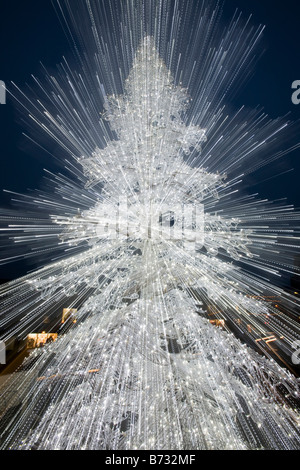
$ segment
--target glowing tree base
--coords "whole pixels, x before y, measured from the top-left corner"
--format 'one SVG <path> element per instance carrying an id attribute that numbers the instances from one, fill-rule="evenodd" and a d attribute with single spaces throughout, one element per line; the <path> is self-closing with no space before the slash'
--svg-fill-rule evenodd
<path id="1" fill-rule="evenodd" d="M 148 449 L 160 450 L 231 449 L 298 449 L 300 441 L 299 414 L 291 408 L 294 398 L 296 403 L 300 387 L 291 375 L 285 372 L 275 363 L 259 356 L 232 336 L 199 317 L 190 299 L 179 291 L 170 291 L 164 298 L 142 299 L 131 305 L 113 311 L 97 312 L 79 327 L 43 351 L 34 353 L 28 361 L 31 365 L 19 396 L 16 400 L 16 405 L 27 396 L 30 402 L 19 410 L 17 423 L 6 438 L 7 447 L 23 449 L 99 449 L 105 450 Z M 16 378 L 11 387 L 16 388 Z M 34 356 L 39 356 L 35 364 Z"/>

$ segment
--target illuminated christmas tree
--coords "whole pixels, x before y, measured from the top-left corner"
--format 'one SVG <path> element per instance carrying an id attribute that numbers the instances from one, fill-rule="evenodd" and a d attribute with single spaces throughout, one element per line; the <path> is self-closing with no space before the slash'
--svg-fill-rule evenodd
<path id="1" fill-rule="evenodd" d="M 51 218 L 61 244 L 71 250 L 70 254 L 10 285 L 11 291 L 20 299 L 18 305 L 35 296 L 41 301 L 30 321 L 52 303 L 73 295 L 82 298 L 76 325 L 43 351 L 35 351 L 23 365 L 24 372 L 11 378 L 2 396 L 11 406 L 2 413 L 4 429 L 1 447 L 28 449 L 100 449 L 104 450 L 163 449 L 300 449 L 300 424 L 298 407 L 299 381 L 274 361 L 257 354 L 224 328 L 228 319 L 238 320 L 242 332 L 246 332 L 250 317 L 259 335 L 266 335 L 270 325 L 281 334 L 282 345 L 290 344 L 300 327 L 292 322 L 295 330 L 294 337 L 287 320 L 270 317 L 267 327 L 265 320 L 275 308 L 258 299 L 268 282 L 243 269 L 239 261 L 256 262 L 258 248 L 274 249 L 277 240 L 269 236 L 269 226 L 264 231 L 266 205 L 258 202 L 254 212 L 249 201 L 244 202 L 247 212 L 238 217 L 237 210 L 226 211 L 226 207 L 241 205 L 233 190 L 234 182 L 221 173 L 210 171 L 196 164 L 202 149 L 210 137 L 204 121 L 202 125 L 186 115 L 192 101 L 181 83 L 176 85 L 171 73 L 160 57 L 153 37 L 145 36 L 137 51 L 122 95 L 105 96 L 105 111 L 102 116 L 103 128 L 109 127 L 103 148 L 97 147 L 92 154 L 77 158 L 86 179 L 86 194 L 92 194 L 86 208 L 72 214 L 57 211 Z M 208 308 L 213 307 L 219 313 L 218 328 L 209 321 Z M 11 309 L 4 290 L 5 323 Z M 60 121 L 45 114 L 63 134 L 64 129 Z M 270 220 L 282 213 L 270 210 Z M 61 185 L 58 190 L 64 195 L 68 190 Z M 26 316 L 22 323 L 26 333 Z"/>

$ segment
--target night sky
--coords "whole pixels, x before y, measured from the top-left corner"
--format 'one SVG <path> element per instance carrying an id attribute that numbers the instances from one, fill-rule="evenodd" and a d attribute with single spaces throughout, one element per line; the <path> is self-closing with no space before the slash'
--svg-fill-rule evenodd
<path id="1" fill-rule="evenodd" d="M 253 108 L 260 104 L 273 119 L 290 113 L 289 118 L 296 121 L 300 118 L 300 106 L 293 105 L 291 99 L 292 92 L 291 87 L 292 82 L 300 79 L 300 0 L 272 0 L 227 0 L 224 7 L 224 19 L 229 21 L 236 7 L 248 16 L 252 12 L 254 25 L 262 23 L 266 25 L 263 45 L 266 50 L 252 77 L 232 103 L 233 106 L 245 105 Z M 70 56 L 70 48 L 50 0 L 5 1 L 0 0 L 1 12 L 0 45 L 0 79 L 8 85 L 12 81 L 22 88 L 26 82 L 31 82 L 31 74 L 38 76 L 42 74 L 40 62 L 55 73 L 55 65 L 60 62 L 63 55 Z M 22 137 L 23 128 L 18 122 L 18 111 L 8 96 L 7 105 L 0 105 L 1 161 L 0 184 L 0 206 L 9 206 L 9 197 L 1 190 L 6 189 L 23 193 L 29 188 L 33 189 L 41 186 L 44 168 L 55 171 L 57 166 L 46 153 L 34 151 Z M 300 208 L 300 149 L 274 164 L 274 168 L 266 170 L 260 181 L 249 180 L 253 191 L 258 191 L 262 197 L 272 199 L 287 198 L 287 202 Z M 0 266 L 0 279 L 12 279 L 24 274 L 24 265 L 20 263 L 7 266 Z M 274 178 L 273 176 L 282 172 L 286 174 Z"/>

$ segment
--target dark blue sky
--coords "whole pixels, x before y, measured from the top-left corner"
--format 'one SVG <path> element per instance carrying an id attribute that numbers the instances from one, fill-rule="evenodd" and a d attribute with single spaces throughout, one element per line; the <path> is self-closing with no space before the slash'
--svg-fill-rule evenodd
<path id="1" fill-rule="evenodd" d="M 294 80 L 300 80 L 300 2 L 296 0 L 277 1 L 273 0 L 227 0 L 224 9 L 224 19 L 230 19 L 235 8 L 242 10 L 246 16 L 253 12 L 253 21 L 257 24 L 262 23 L 267 26 L 264 37 L 265 54 L 259 63 L 252 79 L 235 99 L 234 106 L 244 104 L 249 107 L 263 106 L 268 114 L 273 118 L 290 113 L 290 118 L 297 121 L 300 117 L 300 106 L 293 105 L 291 101 L 291 85 Z M 64 54 L 70 56 L 70 48 L 50 0 L 0 1 L 1 14 L 0 41 L 0 80 L 4 80 L 7 84 L 12 81 L 22 87 L 31 80 L 31 74 L 41 75 L 40 60 L 48 69 L 53 70 Z M 18 115 L 14 105 L 8 97 L 7 105 L 0 107 L 1 162 L 0 183 L 0 206 L 9 204 L 8 196 L 2 193 L 2 188 L 19 192 L 40 187 L 44 168 L 56 171 L 56 165 L 46 154 L 32 150 L 22 137 L 22 127 L 17 123 Z M 300 149 L 276 163 L 277 167 L 271 174 L 283 172 L 293 168 L 295 170 L 277 178 L 257 184 L 252 188 L 263 196 L 272 199 L 287 197 L 287 202 L 300 208 Z M 11 278 L 23 274 L 22 265 L 0 267 L 0 278 Z M 268 179 L 266 171 L 262 179 Z"/>

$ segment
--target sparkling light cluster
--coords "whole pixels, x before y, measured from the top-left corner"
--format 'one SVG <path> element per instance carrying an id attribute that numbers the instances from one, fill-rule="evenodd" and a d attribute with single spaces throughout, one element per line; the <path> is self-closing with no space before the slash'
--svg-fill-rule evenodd
<path id="1" fill-rule="evenodd" d="M 279 121 L 271 122 L 263 114 L 235 112 L 232 118 L 224 114 L 224 97 L 237 73 L 245 62 L 252 63 L 252 51 L 263 29 L 249 31 L 236 16 L 217 46 L 212 48 L 211 28 L 218 11 L 201 7 L 197 24 L 190 29 L 195 38 L 188 42 L 193 58 L 201 41 L 198 64 L 186 59 L 189 69 L 182 69 L 181 53 L 176 63 L 174 57 L 184 30 L 181 25 L 192 21 L 190 2 L 183 2 L 186 11 L 166 0 L 157 2 L 129 1 L 123 3 L 120 12 L 112 1 L 106 37 L 96 21 L 105 5 L 85 3 L 93 37 L 97 54 L 80 55 L 82 74 L 73 73 L 65 60 L 60 70 L 60 81 L 47 75 L 51 93 L 36 81 L 51 100 L 46 104 L 23 97 L 33 120 L 67 152 L 70 176 L 54 175 L 55 193 L 27 196 L 25 201 L 31 209 L 22 219 L 9 212 L 2 219 L 10 221 L 10 230 L 21 247 L 31 244 L 33 256 L 52 254 L 53 260 L 40 269 L 3 287 L 1 293 L 3 308 L 0 318 L 4 341 L 16 335 L 23 337 L 37 327 L 45 315 L 55 318 L 57 308 L 79 306 L 77 324 L 52 344 L 31 354 L 22 367 L 3 388 L 0 407 L 2 438 L 0 447 L 18 449 L 169 449 L 300 449 L 299 380 L 273 360 L 257 353 L 228 331 L 231 323 L 247 343 L 269 355 L 262 339 L 273 335 L 280 354 L 291 355 L 293 342 L 300 337 L 295 298 L 272 282 L 272 278 L 293 273 L 292 261 L 297 242 L 295 227 L 299 216 L 290 208 L 238 192 L 244 175 L 262 165 L 261 156 L 267 154 L 264 164 L 285 154 L 285 150 L 274 153 L 276 138 L 287 125 Z M 265 295 L 281 297 L 285 312 L 264 300 Z M 217 328 L 210 323 L 211 311 L 225 328 Z M 186 83 L 197 92 L 192 100 L 183 83 L 188 76 Z M 117 81 L 128 76 L 121 93 Z M 161 57 L 158 48 L 165 51 L 166 62 Z M 138 21 L 139 17 L 145 19 L 143 28 Z"/>

